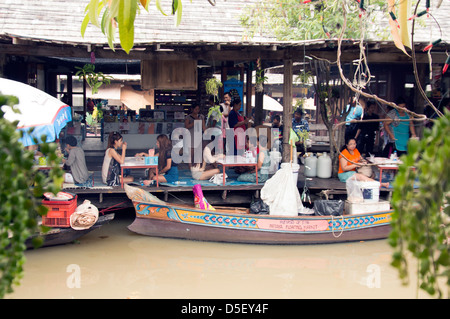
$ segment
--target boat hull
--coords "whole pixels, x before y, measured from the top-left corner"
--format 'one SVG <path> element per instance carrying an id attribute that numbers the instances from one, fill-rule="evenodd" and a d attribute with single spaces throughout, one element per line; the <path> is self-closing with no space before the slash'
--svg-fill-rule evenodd
<path id="1" fill-rule="evenodd" d="M 27 239 L 25 243 L 27 249 L 34 249 L 33 238 L 38 237 L 42 237 L 43 241 L 39 248 L 61 245 L 71 243 L 85 235 L 99 228 L 114 219 L 115 215 L 113 214 L 108 214 L 106 215 L 99 216 L 98 221 L 91 227 L 87 229 L 81 230 L 75 230 L 69 227 L 67 228 L 55 228 L 50 230 L 44 234 L 37 234 Z"/>
<path id="2" fill-rule="evenodd" d="M 217 211 L 206 211 L 181 207 L 148 203 L 134 202 L 136 217 L 134 221 L 128 228 L 132 231 L 141 235 L 192 240 L 237 243 L 262 244 L 323 244 L 382 239 L 389 235 L 390 227 L 391 212 L 382 212 L 342 216 L 308 216 L 290 217 L 232 213 Z"/>
<path id="3" fill-rule="evenodd" d="M 208 226 L 191 225 L 170 221 L 137 218 L 128 228 L 135 233 L 148 236 L 183 239 L 202 241 L 255 244 L 281 244 L 286 245 L 291 244 L 295 245 L 304 244 L 325 244 L 382 239 L 386 238 L 390 231 L 390 226 L 386 225 L 362 229 L 333 233 L 318 233 L 314 234 L 308 233 L 288 233 L 276 232 L 254 231 L 236 229 L 216 228 Z"/>

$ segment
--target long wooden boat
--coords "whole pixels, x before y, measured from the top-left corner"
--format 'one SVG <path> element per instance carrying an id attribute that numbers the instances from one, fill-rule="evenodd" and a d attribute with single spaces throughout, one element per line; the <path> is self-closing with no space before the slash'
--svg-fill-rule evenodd
<path id="1" fill-rule="evenodd" d="M 220 242 L 262 244 L 322 244 L 372 240 L 386 238 L 390 231 L 390 223 L 392 211 L 384 211 L 369 213 L 335 216 L 305 216 L 287 217 L 283 216 L 250 214 L 241 209 L 233 208 L 214 207 L 216 211 L 209 211 L 196 208 L 194 206 L 170 204 L 160 200 L 156 197 L 142 189 L 125 185 L 127 195 L 133 203 L 136 213 L 136 217 L 132 224 L 128 226 L 129 230 L 142 235 L 161 237 Z"/>
<path id="2" fill-rule="evenodd" d="M 114 219 L 115 215 L 114 213 L 109 213 L 111 214 L 100 215 L 97 221 L 94 225 L 87 229 L 80 230 L 76 230 L 70 227 L 66 228 L 61 228 L 59 227 L 50 229 L 48 232 L 41 234 L 36 234 L 31 236 L 27 239 L 26 244 L 27 249 L 34 249 L 33 238 L 34 238 L 39 236 L 43 238 L 43 243 L 38 248 L 60 245 L 71 243 L 94 230 L 99 228 Z"/>

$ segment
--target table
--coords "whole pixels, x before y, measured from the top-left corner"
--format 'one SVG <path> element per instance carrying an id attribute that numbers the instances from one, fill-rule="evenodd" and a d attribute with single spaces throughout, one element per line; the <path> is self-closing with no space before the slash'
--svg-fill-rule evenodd
<path id="1" fill-rule="evenodd" d="M 397 170 L 399 169 L 398 165 L 401 163 L 397 164 L 382 164 L 376 165 L 380 172 L 379 176 L 380 184 L 382 181 L 382 176 L 383 170 Z"/>
<path id="2" fill-rule="evenodd" d="M 121 165 L 121 177 L 122 175 L 121 181 L 121 185 L 123 189 L 123 170 L 126 169 L 146 169 L 155 168 L 156 170 L 156 183 L 157 187 L 159 187 L 158 176 L 159 178 L 158 171 L 158 165 L 156 164 L 145 164 L 145 160 L 144 157 L 125 157 L 124 163 L 122 164 Z"/>
<path id="3" fill-rule="evenodd" d="M 256 175 L 256 184 L 258 184 L 258 170 L 257 165 L 258 165 L 257 161 L 249 163 L 244 156 L 238 156 L 240 155 L 234 156 L 228 155 L 223 159 L 221 159 L 216 162 L 220 164 L 221 164 L 223 168 L 223 184 L 224 186 L 226 181 L 225 168 L 227 167 L 248 166 L 253 166 L 255 167 Z"/>
<path id="4" fill-rule="evenodd" d="M 398 159 L 396 160 L 392 160 L 388 158 L 378 157 L 374 157 L 376 158 L 367 158 L 368 161 L 376 165 L 380 172 L 379 181 L 382 182 L 382 177 L 383 171 L 387 170 L 391 170 L 398 171 L 399 167 L 403 162 L 402 161 Z M 410 168 L 414 170 L 415 168 L 414 166 L 410 167 Z"/>
<path id="5" fill-rule="evenodd" d="M 39 170 L 50 170 L 54 167 L 52 167 L 48 165 L 42 165 L 36 164 L 34 165 L 33 166 L 33 167 Z M 60 163 L 62 164 L 58 164 L 58 166 L 62 169 L 64 165 L 64 164 Z"/>

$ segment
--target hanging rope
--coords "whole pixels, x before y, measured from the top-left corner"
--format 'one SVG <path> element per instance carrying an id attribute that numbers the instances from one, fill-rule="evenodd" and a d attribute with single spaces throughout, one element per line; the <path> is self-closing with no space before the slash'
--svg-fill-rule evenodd
<path id="1" fill-rule="evenodd" d="M 364 97 L 376 100 L 378 102 L 390 106 L 395 109 L 404 111 L 411 118 L 407 119 L 398 121 L 426 121 L 427 119 L 426 115 L 422 114 L 418 114 L 404 107 L 400 107 L 396 104 L 392 102 L 387 101 L 381 98 L 374 94 L 370 94 L 366 93 L 349 81 L 344 75 L 341 63 L 342 47 L 342 42 L 343 36 L 347 26 L 347 12 L 344 5 L 343 8 L 343 25 L 338 39 L 337 58 L 337 64 L 340 76 L 342 80 L 355 94 L 364 96 Z M 330 141 L 332 141 L 334 146 L 341 156 L 342 156 L 348 161 L 353 164 L 359 164 L 352 161 L 347 158 L 341 153 L 339 148 L 334 137 L 336 132 L 336 129 L 347 123 L 374 122 L 373 121 L 381 122 L 386 121 L 390 121 L 393 119 L 380 119 L 376 120 L 355 120 L 342 122 L 334 125 L 332 129 L 332 133 L 330 137 Z M 365 164 L 368 165 L 376 165 L 374 164 Z"/>
<path id="2" fill-rule="evenodd" d="M 126 207 L 122 207 L 116 208 L 115 207 L 123 204 L 128 202 L 128 200 L 117 204 L 101 210 L 98 212 L 101 213 L 103 216 L 105 212 L 107 212 L 119 210 L 120 210 Z"/>

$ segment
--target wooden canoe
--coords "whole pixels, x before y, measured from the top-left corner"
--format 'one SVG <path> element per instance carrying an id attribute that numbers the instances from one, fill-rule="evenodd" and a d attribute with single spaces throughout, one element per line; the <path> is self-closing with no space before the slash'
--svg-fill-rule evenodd
<path id="1" fill-rule="evenodd" d="M 39 236 L 43 238 L 43 244 L 37 248 L 39 248 L 60 245 L 71 243 L 94 230 L 99 228 L 110 221 L 114 219 L 115 215 L 111 213 L 112 214 L 100 215 L 96 223 L 91 227 L 87 229 L 81 230 L 75 230 L 70 227 L 64 228 L 58 228 L 60 227 L 50 229 L 48 232 L 41 234 L 36 234 L 28 238 L 26 242 L 27 249 L 33 249 L 34 247 L 32 242 L 34 237 L 38 237 Z"/>
<path id="2" fill-rule="evenodd" d="M 390 231 L 390 223 L 392 211 L 384 211 L 368 213 L 337 216 L 302 216 L 290 217 L 282 216 L 249 214 L 243 209 L 234 208 L 214 207 L 216 211 L 207 211 L 186 205 L 170 204 L 160 200 L 143 189 L 125 185 L 127 195 L 133 203 L 136 213 L 135 219 L 132 224 L 128 226 L 129 230 L 142 235 L 161 237 L 207 241 L 260 244 L 322 244 L 372 240 L 387 238 Z"/>

